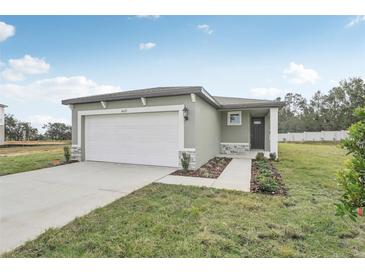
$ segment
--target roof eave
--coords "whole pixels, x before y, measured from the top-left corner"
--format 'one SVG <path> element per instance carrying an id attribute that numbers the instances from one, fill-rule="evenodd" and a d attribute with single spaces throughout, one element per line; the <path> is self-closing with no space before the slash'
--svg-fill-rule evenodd
<path id="1" fill-rule="evenodd" d="M 268 103 L 264 103 L 246 104 L 234 104 L 222 105 L 221 109 L 243 109 L 262 108 L 279 108 L 284 106 L 286 104 L 283 102 L 272 102 Z"/>
<path id="2" fill-rule="evenodd" d="M 63 105 L 79 104 L 94 103 L 102 101 L 108 102 L 113 101 L 130 100 L 134 99 L 138 99 L 142 97 L 146 98 L 167 97 L 173 96 L 188 95 L 193 93 L 197 95 L 203 99 L 208 103 L 217 108 L 222 106 L 203 88 L 198 88 L 200 89 L 178 92 L 170 93 L 162 92 L 150 94 L 138 95 L 133 95 L 133 94 L 121 96 L 111 97 L 104 97 L 99 95 L 88 97 L 83 97 L 70 99 L 66 99 L 61 101 Z"/>

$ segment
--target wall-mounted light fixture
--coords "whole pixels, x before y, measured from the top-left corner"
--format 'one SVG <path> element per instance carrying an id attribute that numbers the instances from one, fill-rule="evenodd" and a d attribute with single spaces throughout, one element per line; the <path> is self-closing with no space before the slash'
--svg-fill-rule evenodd
<path id="1" fill-rule="evenodd" d="M 183 109 L 183 116 L 185 120 L 188 120 L 188 110 L 185 106 Z"/>

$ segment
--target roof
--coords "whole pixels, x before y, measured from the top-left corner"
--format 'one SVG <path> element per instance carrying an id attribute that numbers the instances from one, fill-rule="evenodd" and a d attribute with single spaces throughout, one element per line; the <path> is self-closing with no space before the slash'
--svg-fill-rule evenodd
<path id="1" fill-rule="evenodd" d="M 143 89 L 112 93 L 92 96 L 82 97 L 64 100 L 63 99 L 62 104 L 66 105 L 73 104 L 78 104 L 95 102 L 104 101 L 110 101 L 123 100 L 134 99 L 144 97 L 144 98 L 163 97 L 169 96 L 191 94 L 191 93 L 196 94 L 201 97 L 209 103 L 217 107 L 219 104 L 205 91 L 203 87 L 199 86 L 180 86 L 176 87 L 159 87 Z"/>
<path id="2" fill-rule="evenodd" d="M 175 86 L 173 87 L 159 87 L 135 90 L 97 95 L 63 100 L 62 104 L 66 105 L 75 104 L 92 103 L 92 102 L 125 100 L 141 98 L 142 97 L 146 98 L 161 97 L 181 95 L 191 94 L 195 94 L 213 106 L 220 109 L 235 108 L 259 107 L 282 106 L 282 102 L 266 100 L 251 99 L 228 97 L 212 96 L 201 86 Z"/>
<path id="3" fill-rule="evenodd" d="M 8 106 L 7 105 L 1 104 L 0 103 L 0 107 L 4 108 Z"/>
<path id="4" fill-rule="evenodd" d="M 285 104 L 283 102 L 272 100 L 253 99 L 247 98 L 229 97 L 215 96 L 214 96 L 214 99 L 222 106 L 220 107 L 224 109 L 241 108 L 247 108 L 268 107 L 281 107 Z"/>

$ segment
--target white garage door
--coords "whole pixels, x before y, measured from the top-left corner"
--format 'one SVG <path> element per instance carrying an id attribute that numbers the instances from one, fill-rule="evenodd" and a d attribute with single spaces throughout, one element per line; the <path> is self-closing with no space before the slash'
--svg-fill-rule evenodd
<path id="1" fill-rule="evenodd" d="M 85 116 L 85 160 L 151 165 L 178 167 L 178 112 L 159 112 L 155 113 L 145 113 L 105 115 Z"/>

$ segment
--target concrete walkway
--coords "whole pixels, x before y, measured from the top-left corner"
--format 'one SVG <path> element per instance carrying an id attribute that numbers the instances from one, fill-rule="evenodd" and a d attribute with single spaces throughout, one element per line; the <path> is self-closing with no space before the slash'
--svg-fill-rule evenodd
<path id="1" fill-rule="evenodd" d="M 243 158 L 234 158 L 217 179 L 195 177 L 181 176 L 169 175 L 159 180 L 157 182 L 168 184 L 189 185 L 203 187 L 201 186 L 210 187 L 223 189 L 236 190 L 240 191 L 249 192 L 250 191 L 251 169 L 251 159 Z"/>
<path id="2" fill-rule="evenodd" d="M 82 162 L 5 176 L 0 176 L 0 253 L 10 250 L 30 239 L 34 238 L 48 228 L 63 226 L 77 217 L 85 214 L 98 207 L 104 206 L 119 198 L 128 194 L 173 172 L 176 168 L 94 162 Z"/>

